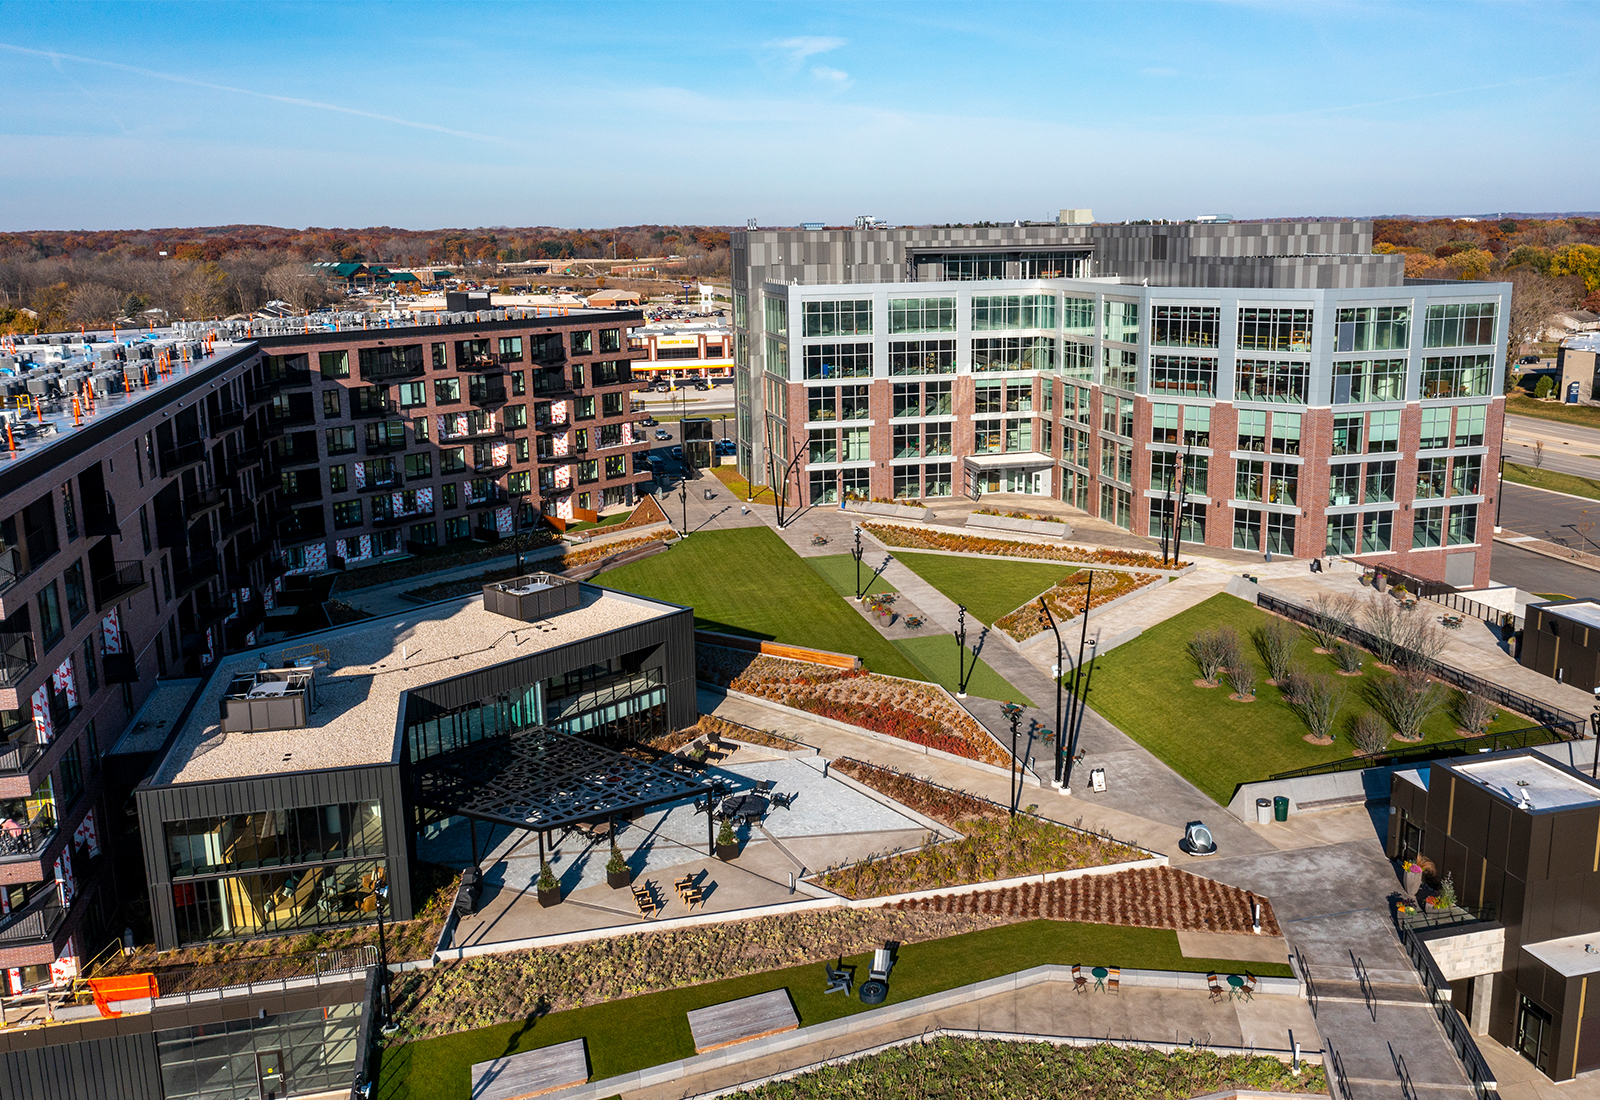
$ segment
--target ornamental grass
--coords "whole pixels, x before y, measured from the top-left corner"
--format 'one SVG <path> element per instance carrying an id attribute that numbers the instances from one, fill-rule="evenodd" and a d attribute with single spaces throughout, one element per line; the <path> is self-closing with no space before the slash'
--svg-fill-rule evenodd
<path id="1" fill-rule="evenodd" d="M 1084 564 L 1153 569 L 1170 568 L 1159 556 L 1144 552 L 1102 548 L 1096 549 L 1002 539 L 923 528 L 912 528 L 888 524 L 866 523 L 862 527 L 885 545 L 909 549 L 931 549 L 1011 557 L 1061 561 Z M 1178 568 L 1187 567 L 1191 562 L 1179 562 Z"/>
<path id="2" fill-rule="evenodd" d="M 1043 594 L 1058 625 L 1084 613 L 1086 608 L 1101 607 L 1159 579 L 1158 575 L 1141 573 L 1101 572 L 1095 575 L 1091 598 L 1088 572 L 1079 570 Z M 1049 629 L 1049 624 L 1035 599 L 996 621 L 995 625 L 1018 642 L 1023 641 Z"/>

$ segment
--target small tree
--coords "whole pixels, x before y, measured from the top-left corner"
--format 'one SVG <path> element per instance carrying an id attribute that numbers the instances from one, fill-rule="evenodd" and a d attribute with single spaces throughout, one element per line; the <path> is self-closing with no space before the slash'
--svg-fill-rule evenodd
<path id="1" fill-rule="evenodd" d="M 1461 729 L 1470 736 L 1476 737 L 1485 734 L 1490 724 L 1499 716 L 1493 703 L 1484 697 L 1472 692 L 1458 692 L 1455 704 L 1455 714 Z"/>
<path id="2" fill-rule="evenodd" d="M 1544 400 L 1549 398 L 1555 387 L 1552 377 L 1548 375 L 1544 375 L 1538 380 L 1534 391 L 1536 398 Z M 1542 451 L 1542 444 L 1538 449 Z"/>
<path id="3" fill-rule="evenodd" d="M 1374 702 L 1393 726 L 1398 739 L 1409 742 L 1416 742 L 1422 740 L 1422 727 L 1442 703 L 1444 690 L 1442 685 L 1414 671 L 1381 679 L 1373 685 Z"/>
<path id="4" fill-rule="evenodd" d="M 1390 735 L 1382 719 L 1376 714 L 1370 711 L 1365 711 L 1355 717 L 1351 724 L 1350 735 L 1356 750 L 1363 755 L 1371 755 L 1385 751 Z"/>
<path id="5" fill-rule="evenodd" d="M 1314 738 L 1321 742 L 1331 742 L 1334 723 L 1346 697 L 1345 688 L 1326 675 L 1307 676 L 1303 695 L 1295 707 Z"/>
<path id="6" fill-rule="evenodd" d="M 1544 441 L 1542 439 L 1534 441 L 1533 462 L 1536 470 L 1542 469 L 1542 465 L 1544 460 Z"/>
<path id="7" fill-rule="evenodd" d="M 1331 650 L 1341 639 L 1343 630 L 1353 622 L 1358 604 L 1354 597 L 1346 593 L 1320 593 L 1312 603 L 1313 618 L 1307 628 L 1319 648 Z"/>
<path id="8" fill-rule="evenodd" d="M 1352 673 L 1360 671 L 1362 664 L 1361 650 L 1340 640 L 1333 646 L 1332 653 L 1335 662 L 1341 671 L 1348 673 Z"/>
<path id="9" fill-rule="evenodd" d="M 1372 637 L 1374 655 L 1380 663 L 1391 664 L 1402 643 L 1405 627 L 1402 620 L 1405 612 L 1395 600 L 1374 596 L 1366 601 L 1362 610 L 1365 628 Z"/>
<path id="10" fill-rule="evenodd" d="M 1239 661 L 1228 668 L 1227 675 L 1234 694 L 1243 699 L 1253 698 L 1255 694 L 1256 678 L 1256 670 L 1252 662 L 1241 653 Z"/>
<path id="11" fill-rule="evenodd" d="M 1217 628 L 1218 641 L 1224 668 L 1230 670 L 1238 669 L 1246 663 L 1243 641 L 1237 630 L 1230 626 Z"/>
<path id="12" fill-rule="evenodd" d="M 1304 700 L 1307 694 L 1310 677 L 1303 665 L 1294 662 L 1277 679 L 1277 685 L 1284 700 L 1293 706 Z"/>
<path id="13" fill-rule="evenodd" d="M 613 839 L 610 850 L 610 856 L 606 868 L 609 874 L 621 874 L 629 869 L 622 852 Z"/>
<path id="14" fill-rule="evenodd" d="M 1285 620 L 1273 617 L 1253 632 L 1253 639 L 1272 680 L 1281 686 L 1288 673 L 1293 660 L 1298 631 Z"/>
<path id="15" fill-rule="evenodd" d="M 1393 664 L 1403 672 L 1425 672 L 1437 661 L 1445 645 L 1444 634 L 1428 616 L 1414 608 L 1409 611 L 1403 611 L 1399 617 L 1395 639 L 1397 644 L 1392 656 Z"/>
<path id="16" fill-rule="evenodd" d="M 1224 647 L 1219 630 L 1208 630 L 1197 633 L 1190 643 L 1189 651 L 1196 664 L 1202 680 L 1213 684 L 1217 682 L 1225 665 Z"/>
<path id="17" fill-rule="evenodd" d="M 554 874 L 550 864 L 546 861 L 541 861 L 541 868 L 538 883 L 538 890 L 544 892 L 554 891 L 559 888 L 559 881 Z"/>

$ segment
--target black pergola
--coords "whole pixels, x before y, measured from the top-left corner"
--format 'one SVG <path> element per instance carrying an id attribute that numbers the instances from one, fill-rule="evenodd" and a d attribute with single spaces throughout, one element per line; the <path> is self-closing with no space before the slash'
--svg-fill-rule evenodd
<path id="1" fill-rule="evenodd" d="M 708 789 L 699 778 L 683 774 L 665 765 L 637 759 L 573 735 L 542 727 L 532 727 L 421 760 L 411 765 L 414 800 L 419 804 L 473 821 L 473 863 L 477 863 L 476 821 L 539 832 L 542 860 L 545 834 L 552 829 L 586 823 L 607 822 L 630 812 L 705 794 Z"/>

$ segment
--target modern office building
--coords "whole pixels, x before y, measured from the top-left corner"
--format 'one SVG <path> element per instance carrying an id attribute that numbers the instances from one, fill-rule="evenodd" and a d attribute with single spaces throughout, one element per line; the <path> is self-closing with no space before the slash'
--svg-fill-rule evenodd
<path id="1" fill-rule="evenodd" d="M 64 981 L 122 931 L 109 920 L 118 898 L 142 895 L 138 839 L 124 811 L 140 769 L 182 713 L 187 692 L 171 678 L 210 676 L 226 653 L 256 644 L 289 579 L 446 544 L 498 539 L 544 515 L 628 505 L 648 475 L 633 473 L 632 390 L 626 329 L 642 320 L 638 312 L 538 315 L 532 311 L 482 310 L 426 316 L 341 316 L 314 322 L 305 319 L 197 326 L 112 340 L 54 336 L 9 342 L 0 353 L 0 551 L 0 966 L 9 994 Z M 363 835 L 363 805 L 391 796 L 364 790 L 341 802 L 338 836 Z"/>
<path id="2" fill-rule="evenodd" d="M 1448 918 L 1421 935 L 1448 985 L 1452 1002 L 1475 1030 L 1517 1050 L 1550 1079 L 1560 1082 L 1600 1067 L 1600 998 L 1587 998 L 1588 981 L 1594 977 L 1600 986 L 1600 783 L 1533 750 L 1517 750 L 1431 763 L 1422 768 L 1397 772 L 1392 779 L 1388 855 L 1407 859 L 1426 856 L 1453 885 L 1459 905 L 1454 924 Z"/>
<path id="3" fill-rule="evenodd" d="M 1400 256 L 1372 255 L 1372 226 L 1366 222 L 1208 223 L 1175 225 L 1035 225 L 987 228 L 738 231 L 732 245 L 739 466 L 753 482 L 788 484 L 791 499 L 823 504 L 846 497 L 903 499 L 1008 493 L 1051 497 L 1138 534 L 1159 537 L 1177 521 L 1185 542 L 1302 557 L 1344 555 L 1463 587 L 1487 585 L 1502 411 L 1507 284 L 1406 281 Z"/>

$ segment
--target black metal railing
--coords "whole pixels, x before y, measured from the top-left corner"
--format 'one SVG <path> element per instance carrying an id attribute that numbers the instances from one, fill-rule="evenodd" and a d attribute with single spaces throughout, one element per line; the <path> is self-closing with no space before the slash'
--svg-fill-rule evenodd
<path id="1" fill-rule="evenodd" d="M 239 548 L 238 559 L 241 566 L 247 565 L 271 552 L 272 539 L 264 535 Z M 281 530 L 283 525 L 279 525 Z"/>
<path id="2" fill-rule="evenodd" d="M 15 686 L 36 666 L 37 660 L 32 634 L 25 632 L 0 632 L 0 686 Z"/>
<path id="3" fill-rule="evenodd" d="M 358 371 L 360 378 L 367 381 L 388 380 L 417 377 L 424 374 L 426 366 L 420 361 L 391 360 L 381 361 L 369 366 L 361 366 Z"/>
<path id="4" fill-rule="evenodd" d="M 1413 656 L 1410 665 L 1431 676 L 1461 689 L 1486 698 L 1507 709 L 1515 711 L 1575 739 L 1584 735 L 1586 722 L 1583 718 L 1441 662 Z M 1256 602 L 1262 609 L 1308 625 L 1328 626 L 1347 641 L 1370 652 L 1382 648 L 1377 637 L 1349 623 L 1330 623 L 1315 610 L 1259 592 Z"/>
<path id="5" fill-rule="evenodd" d="M 1452 1006 L 1450 987 L 1426 945 L 1409 926 L 1402 925 L 1399 930 L 1401 941 L 1420 978 L 1447 1038 L 1479 1100 L 1498 1100 L 1497 1080 L 1457 1010 Z"/>
<path id="6" fill-rule="evenodd" d="M 225 513 L 221 518 L 220 523 L 222 537 L 227 538 L 237 534 L 253 525 L 256 519 L 255 511 L 251 508 L 245 508 Z"/>
<path id="7" fill-rule="evenodd" d="M 38 898 L 0 920 L 0 946 L 12 946 L 51 940 L 65 919 L 68 909 L 62 905 L 58 891 L 52 886 L 42 890 Z"/>
<path id="8" fill-rule="evenodd" d="M 507 399 L 507 393 L 504 385 L 471 385 L 469 389 L 469 403 L 480 408 L 492 407 L 504 404 Z"/>
<path id="9" fill-rule="evenodd" d="M 31 732 L 0 744 L 0 774 L 20 774 L 26 772 L 42 752 L 42 748 Z"/>
<path id="10" fill-rule="evenodd" d="M 220 598 L 208 599 L 202 602 L 197 611 L 197 621 L 202 628 L 212 626 L 234 613 L 233 601 L 229 596 L 225 595 Z"/>
<path id="11" fill-rule="evenodd" d="M 113 570 L 95 577 L 94 581 L 97 603 L 102 610 L 109 605 L 117 603 L 142 590 L 148 583 L 142 562 L 113 562 Z"/>
<path id="12" fill-rule="evenodd" d="M 391 416 L 395 414 L 397 407 L 393 402 L 385 400 L 383 401 L 369 401 L 363 404 L 353 405 L 350 414 L 351 419 L 366 419 Z"/>
<path id="13" fill-rule="evenodd" d="M 222 507 L 227 501 L 221 489 L 212 487 L 197 490 L 186 495 L 184 502 L 185 515 L 191 521 L 208 511 Z"/>
<path id="14" fill-rule="evenodd" d="M 235 405 L 222 406 L 217 413 L 210 418 L 210 426 L 213 434 L 242 427 L 246 416 L 246 410 L 243 406 Z"/>
<path id="15" fill-rule="evenodd" d="M 1495 626 L 1510 626 L 1514 629 L 1522 629 L 1522 620 L 1512 614 L 1462 595 L 1454 586 L 1418 577 L 1405 571 L 1385 566 L 1369 566 L 1364 569 L 1364 576 L 1373 577 L 1381 573 L 1387 578 L 1390 584 L 1403 583 L 1408 593 L 1422 599 L 1437 603 Z"/>
<path id="16" fill-rule="evenodd" d="M 192 558 L 186 567 L 176 572 L 174 578 L 174 586 L 180 598 L 199 587 L 218 575 L 219 569 L 218 561 L 214 553 Z"/>
<path id="17" fill-rule="evenodd" d="M 357 488 L 359 492 L 392 492 L 403 488 L 405 482 L 403 477 L 397 472 L 383 477 L 370 479 L 363 485 Z"/>
<path id="18" fill-rule="evenodd" d="M 120 527 L 114 501 L 109 493 L 105 493 L 101 502 L 97 505 L 90 494 L 85 495 L 83 520 L 86 533 L 91 536 L 120 536 Z"/>
<path id="19" fill-rule="evenodd" d="M 465 498 L 467 506 L 474 507 L 482 507 L 488 505 L 499 505 L 507 502 L 507 497 L 504 489 L 497 485 L 491 487 L 480 495 L 474 495 L 469 491 Z"/>
<path id="20" fill-rule="evenodd" d="M 204 461 L 205 450 L 203 442 L 196 441 L 164 449 L 160 453 L 160 463 L 163 477 L 172 476 L 184 469 Z"/>
<path id="21" fill-rule="evenodd" d="M 405 450 L 407 445 L 405 438 L 401 436 L 393 436 L 370 438 L 365 441 L 365 453 L 370 455 L 394 453 Z"/>
<path id="22" fill-rule="evenodd" d="M 312 385 L 312 372 L 308 369 L 285 369 L 268 382 L 269 387 L 275 387 L 279 390 Z"/>
<path id="23" fill-rule="evenodd" d="M 135 657 L 128 649 L 127 638 L 123 636 L 123 652 L 102 654 L 102 667 L 105 681 L 113 684 L 138 683 L 140 678 Z"/>
<path id="24" fill-rule="evenodd" d="M 261 451 L 257 448 L 246 448 L 227 456 L 224 466 L 227 476 L 235 476 L 247 468 L 259 464 L 261 460 Z"/>
<path id="25" fill-rule="evenodd" d="M 1333 774 L 1377 767 L 1402 766 L 1463 755 L 1528 748 L 1561 742 L 1566 739 L 1557 731 L 1545 724 L 1477 737 L 1462 738 L 1385 751 L 1370 755 L 1336 760 L 1272 775 L 1273 780 Z"/>
<path id="26" fill-rule="evenodd" d="M 315 538 L 323 538 L 326 534 L 326 527 L 319 512 L 317 522 L 303 524 L 299 521 L 291 518 L 280 523 L 278 529 L 278 537 L 280 541 L 293 543 L 308 541 Z"/>
<path id="27" fill-rule="evenodd" d="M 42 813 L 27 825 L 19 825 L 14 822 L 11 826 L 0 828 L 0 861 L 31 858 L 37 857 L 56 834 L 57 826 L 51 813 Z"/>

